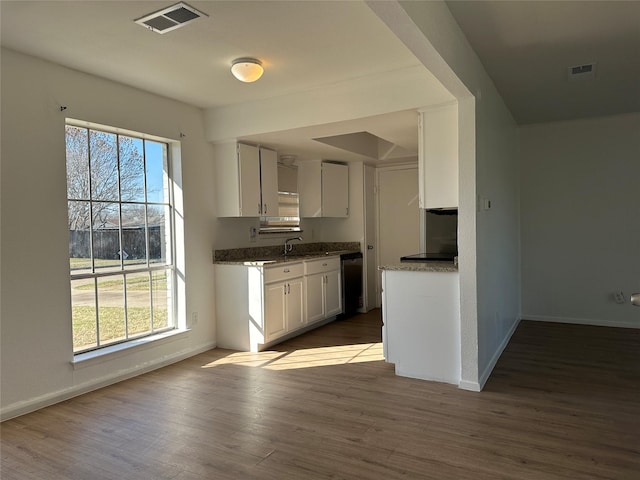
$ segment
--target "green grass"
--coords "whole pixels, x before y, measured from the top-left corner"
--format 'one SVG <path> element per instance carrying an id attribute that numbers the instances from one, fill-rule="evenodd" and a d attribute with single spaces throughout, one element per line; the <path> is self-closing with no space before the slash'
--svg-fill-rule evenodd
<path id="1" fill-rule="evenodd" d="M 82 350 L 96 345 L 96 338 L 95 325 L 96 319 L 95 308 L 90 306 L 74 306 L 72 310 L 73 318 L 73 340 L 74 350 Z M 126 338 L 125 333 L 124 307 L 99 307 L 100 344 L 107 344 Z M 151 313 L 149 307 L 128 307 L 128 332 L 131 337 L 151 332 Z M 167 308 L 156 308 L 154 310 L 154 326 L 156 330 L 168 326 Z"/>
<path id="2" fill-rule="evenodd" d="M 134 276 L 129 276 L 127 279 L 127 291 L 149 291 L 149 286 L 148 277 L 137 274 Z M 162 271 L 163 272 L 154 272 L 152 275 L 153 286 L 154 290 L 167 290 L 167 277 L 166 272 Z M 107 290 L 122 289 L 122 279 L 116 280 L 98 280 L 98 288 Z M 94 287 L 93 283 L 87 283 L 85 284 L 76 286 L 75 289 L 80 290 L 92 290 Z"/>
<path id="3" fill-rule="evenodd" d="M 117 306 L 103 305 L 99 308 L 100 345 L 105 345 L 129 338 L 151 333 L 151 308 L 143 304 L 149 302 L 149 297 L 146 293 L 147 302 L 136 300 L 139 306 L 135 306 L 130 303 L 127 308 L 127 327 L 125 323 L 125 311 L 124 306 L 118 306 L 121 301 L 106 300 Z M 73 321 L 73 339 L 74 351 L 80 351 L 96 346 L 96 310 L 94 305 L 73 305 L 72 309 Z M 167 272 L 162 270 L 152 272 L 152 282 L 150 286 L 148 274 L 144 273 L 131 274 L 127 276 L 127 292 L 149 292 L 152 287 L 155 296 L 156 291 L 163 295 L 168 286 Z M 123 292 L 123 274 L 117 273 L 112 276 L 98 278 L 98 292 Z M 167 308 L 158 306 L 154 301 L 156 305 L 154 309 L 154 331 L 168 326 L 168 315 Z M 94 289 L 94 283 L 92 279 L 77 281 L 71 291 L 89 291 Z M 73 265 L 74 261 L 86 259 L 71 259 Z"/>

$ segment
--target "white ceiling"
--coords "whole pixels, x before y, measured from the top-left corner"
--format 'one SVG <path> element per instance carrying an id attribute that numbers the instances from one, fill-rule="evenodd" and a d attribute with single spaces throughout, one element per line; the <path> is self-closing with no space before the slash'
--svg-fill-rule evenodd
<path id="1" fill-rule="evenodd" d="M 134 23 L 134 19 L 177 2 L 172 0 L 159 1 L 2 1 L 2 38 L 3 46 L 204 108 L 247 102 L 309 90 L 337 82 L 418 65 L 417 60 L 362 1 L 189 1 L 190 5 L 209 15 L 194 21 L 177 30 L 160 35 Z M 231 61 L 240 57 L 255 57 L 264 61 L 265 75 L 256 84 L 242 84 L 230 74 Z"/>
<path id="2" fill-rule="evenodd" d="M 132 20 L 177 2 L 165 1 L 0 1 L 2 46 L 207 109 L 276 98 L 331 86 L 349 80 L 420 66 L 419 62 L 362 1 L 195 1 L 187 3 L 209 15 L 163 36 L 135 24 Z M 640 109 L 638 53 L 638 2 L 564 2 L 454 2 L 448 4 L 484 63 L 517 120 L 521 123 Z M 246 138 L 272 146 L 282 152 L 333 159 L 381 161 L 367 158 L 310 140 L 316 137 L 366 131 L 395 143 L 410 152 L 417 152 L 417 121 L 415 111 L 410 110 L 364 119 L 272 133 Z M 243 84 L 232 77 L 229 68 L 233 59 L 252 55 L 264 61 L 265 74 L 256 84 Z M 591 84 L 567 85 L 563 68 L 588 61 L 598 61 L 598 77 Z M 428 71 L 424 72 L 430 88 L 438 89 Z M 432 98 L 448 98 L 444 88 Z"/>

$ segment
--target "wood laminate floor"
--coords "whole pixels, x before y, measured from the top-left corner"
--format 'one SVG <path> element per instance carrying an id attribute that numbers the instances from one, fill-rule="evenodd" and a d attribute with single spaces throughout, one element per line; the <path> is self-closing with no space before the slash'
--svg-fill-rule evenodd
<path id="1" fill-rule="evenodd" d="M 172 479 L 176 480 L 233 479 L 601 479 L 640 480 L 640 331 L 633 330 L 522 321 L 482 393 L 463 391 L 454 386 L 396 377 L 392 366 L 382 360 L 379 311 L 334 323 L 256 355 L 217 349 L 136 378 L 3 423 L 1 480 L 36 479 Z"/>

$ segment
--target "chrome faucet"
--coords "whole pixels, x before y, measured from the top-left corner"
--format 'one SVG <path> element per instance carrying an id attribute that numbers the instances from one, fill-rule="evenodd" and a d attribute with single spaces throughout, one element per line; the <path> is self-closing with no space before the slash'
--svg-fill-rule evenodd
<path id="1" fill-rule="evenodd" d="M 294 237 L 286 239 L 284 245 L 284 254 L 285 256 L 292 251 L 293 247 L 289 242 L 295 240 L 301 241 L 304 239 L 300 236 L 298 237 Z"/>

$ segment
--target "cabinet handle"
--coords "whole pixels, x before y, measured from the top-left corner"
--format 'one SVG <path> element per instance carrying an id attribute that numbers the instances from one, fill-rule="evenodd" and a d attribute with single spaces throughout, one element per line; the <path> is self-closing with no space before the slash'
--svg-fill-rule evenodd
<path id="1" fill-rule="evenodd" d="M 325 266 L 329 265 L 326 263 L 321 264 L 324 266 Z"/>
<path id="2" fill-rule="evenodd" d="M 288 273 L 291 271 L 287 268 L 283 270 L 284 273 Z"/>
<path id="3" fill-rule="evenodd" d="M 265 202 L 264 209 L 264 214 L 267 215 L 268 211 L 268 206 Z"/>
<path id="4" fill-rule="evenodd" d="M 259 203 L 257 204 L 259 216 L 261 213 L 261 204 Z"/>
<path id="5" fill-rule="evenodd" d="M 290 294 L 290 284 L 287 284 L 287 293 Z"/>

